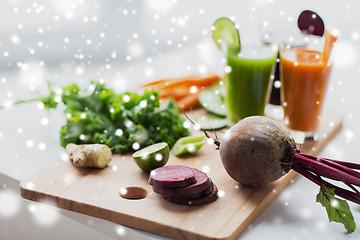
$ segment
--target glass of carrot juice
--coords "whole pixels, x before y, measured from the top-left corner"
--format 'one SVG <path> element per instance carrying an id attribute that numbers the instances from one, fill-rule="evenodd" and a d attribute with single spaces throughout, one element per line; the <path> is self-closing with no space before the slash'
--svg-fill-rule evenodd
<path id="1" fill-rule="evenodd" d="M 280 49 L 280 67 L 281 91 L 281 102 L 284 112 L 284 123 L 292 132 L 297 143 L 303 143 L 308 140 L 318 140 L 317 132 L 321 116 L 324 99 L 332 67 L 331 63 L 322 61 L 321 52 L 302 48 L 292 48 L 285 46 Z"/>

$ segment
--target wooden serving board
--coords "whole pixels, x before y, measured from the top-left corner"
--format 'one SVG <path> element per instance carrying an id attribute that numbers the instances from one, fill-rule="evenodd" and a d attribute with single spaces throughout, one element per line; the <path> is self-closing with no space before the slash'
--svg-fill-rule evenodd
<path id="1" fill-rule="evenodd" d="M 222 165 L 219 154 L 213 145 L 206 144 L 194 157 L 181 159 L 171 156 L 167 165 L 185 165 L 205 171 L 208 175 L 219 188 L 219 198 L 213 203 L 201 206 L 186 206 L 173 204 L 162 199 L 160 195 L 154 193 L 147 182 L 149 175 L 140 170 L 129 155 L 115 155 L 109 166 L 102 170 L 77 168 L 68 160 L 57 160 L 27 179 L 20 183 L 20 190 L 22 197 L 35 201 L 51 201 L 58 207 L 100 218 L 131 227 L 140 229 L 176 239 L 234 239 L 258 216 L 285 187 L 296 174 L 293 170 L 277 181 L 258 189 L 242 186 L 228 176 Z M 320 128 L 320 137 L 319 141 L 306 144 L 302 146 L 302 152 L 316 155 L 342 127 L 342 118 L 339 114 L 326 112 Z M 120 192 L 124 193 L 124 189 L 128 189 L 124 197 L 146 197 L 138 200 L 132 200 L 121 197 Z"/>

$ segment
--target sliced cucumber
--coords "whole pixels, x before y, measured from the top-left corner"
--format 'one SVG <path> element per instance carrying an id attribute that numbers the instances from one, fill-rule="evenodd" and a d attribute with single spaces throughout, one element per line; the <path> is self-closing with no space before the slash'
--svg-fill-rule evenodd
<path id="1" fill-rule="evenodd" d="M 212 36 L 215 43 L 220 50 L 221 50 L 221 40 L 225 41 L 226 43 L 231 44 L 240 45 L 240 36 L 238 31 L 236 28 L 234 23 L 229 19 L 225 17 L 224 17 L 217 19 L 213 25 Z"/>
<path id="2" fill-rule="evenodd" d="M 199 104 L 209 112 L 222 117 L 226 117 L 226 109 L 224 99 L 225 92 L 224 87 L 223 85 L 217 85 L 217 86 L 209 88 L 209 89 L 202 91 L 199 95 Z"/>
<path id="3" fill-rule="evenodd" d="M 212 114 L 205 114 L 200 117 L 196 119 L 197 124 L 199 124 L 202 129 L 207 130 L 216 130 L 224 128 L 228 126 L 229 125 L 229 121 L 225 118 Z"/>

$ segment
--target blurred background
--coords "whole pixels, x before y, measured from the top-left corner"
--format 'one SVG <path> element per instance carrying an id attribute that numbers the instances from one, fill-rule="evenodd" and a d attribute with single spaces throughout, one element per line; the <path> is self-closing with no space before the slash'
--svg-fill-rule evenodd
<path id="1" fill-rule="evenodd" d="M 344 128 L 320 155 L 351 161 L 360 161 L 357 156 L 360 115 L 359 107 L 360 99 L 360 18 L 359 14 L 360 4 L 357 0 L 299 0 L 295 1 L 277 0 L 196 0 L 53 0 L 2 0 L 0 10 L 0 105 L 7 106 L 18 100 L 34 98 L 47 95 L 47 83 L 51 82 L 59 86 L 75 83 L 86 86 L 90 80 L 101 80 L 119 92 L 135 88 L 142 83 L 166 77 L 175 77 L 192 73 L 223 72 L 222 57 L 211 38 L 211 26 L 217 18 L 225 16 L 237 23 L 242 42 L 260 42 L 261 29 L 268 26 L 271 21 L 283 21 L 296 30 L 298 15 L 305 9 L 313 10 L 321 16 L 325 23 L 326 28 L 336 29 L 340 35 L 332 56 L 334 66 L 325 102 L 325 109 L 331 109 L 339 112 L 344 118 Z M 46 111 L 38 103 L 34 102 L 0 110 L 0 172 L 19 181 L 31 175 L 47 164 L 62 156 L 64 152 L 59 143 L 59 130 L 65 119 L 61 109 Z M 319 230 L 319 236 L 324 233 L 310 221 L 306 226 L 309 231 Z M 293 195 L 285 195 L 286 202 L 290 196 L 296 196 L 296 190 L 290 186 Z M 283 206 L 281 197 L 274 202 L 279 206 Z M 291 233 L 284 234 L 284 239 L 290 239 Z M 295 233 L 296 236 L 306 236 L 301 232 Z M 255 239 L 253 234 L 246 239 Z M 320 217 L 327 223 L 326 216 Z M 311 198 L 309 204 L 314 204 Z M 4 199 L 11 202 L 11 198 Z"/>
<path id="2" fill-rule="evenodd" d="M 208 1 L 146 0 L 142 1 L 134 0 L 117 1 L 113 0 L 60 0 L 46 1 L 4 0 L 0 10 L 2 18 L 0 25 L 0 45 L 1 59 L 0 66 L 5 69 L 18 68 L 24 64 L 35 63 L 48 66 L 52 65 L 71 64 L 87 68 L 98 62 L 111 64 L 115 61 L 125 63 L 148 57 L 159 55 L 163 52 L 189 45 L 209 37 L 211 24 L 219 17 L 226 16 L 233 19 L 238 25 L 242 40 L 247 41 L 256 41 L 259 37 L 259 28 L 270 20 L 284 20 L 296 25 L 297 17 L 303 9 L 315 10 L 324 20 L 327 28 L 337 28 L 341 33 L 341 38 L 350 47 L 360 39 L 357 17 L 358 6 L 355 0 L 323 0 L 314 2 L 310 0 L 296 1 L 291 2 L 278 0 L 258 0 L 237 2 L 229 0 L 219 1 Z"/>

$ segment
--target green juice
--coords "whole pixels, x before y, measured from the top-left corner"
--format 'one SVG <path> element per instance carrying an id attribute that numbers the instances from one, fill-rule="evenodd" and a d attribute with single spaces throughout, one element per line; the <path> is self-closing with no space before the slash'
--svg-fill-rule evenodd
<path id="1" fill-rule="evenodd" d="M 227 60 L 227 64 L 231 69 L 227 76 L 227 80 L 225 81 L 226 95 L 227 117 L 229 120 L 235 123 L 244 118 L 249 116 L 260 115 L 264 115 L 264 111 L 267 101 L 270 79 L 276 59 L 277 50 L 272 47 L 263 46 L 253 47 L 242 47 L 240 55 L 238 52 L 239 47 L 228 46 Z"/>

